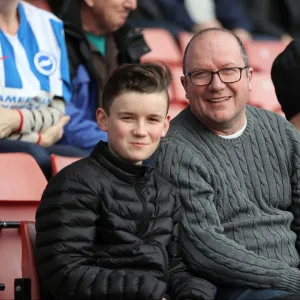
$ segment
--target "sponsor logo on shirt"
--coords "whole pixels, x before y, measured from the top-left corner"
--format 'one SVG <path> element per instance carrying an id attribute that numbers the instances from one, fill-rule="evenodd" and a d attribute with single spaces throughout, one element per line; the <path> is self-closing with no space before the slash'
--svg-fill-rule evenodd
<path id="1" fill-rule="evenodd" d="M 56 68 L 56 61 L 54 57 L 50 54 L 45 52 L 38 52 L 34 57 L 34 64 L 37 70 L 42 74 L 46 76 L 50 76 L 55 72 Z"/>

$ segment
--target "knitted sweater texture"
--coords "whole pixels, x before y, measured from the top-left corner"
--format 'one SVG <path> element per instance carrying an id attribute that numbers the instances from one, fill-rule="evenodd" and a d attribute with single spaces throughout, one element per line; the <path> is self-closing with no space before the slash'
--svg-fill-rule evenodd
<path id="1" fill-rule="evenodd" d="M 153 157 L 153 161 L 165 178 L 177 187 L 183 207 L 181 230 L 181 241 L 186 262 L 193 271 L 218 284 L 265 289 L 278 289 L 294 292 L 300 292 L 299 248 L 300 226 L 300 136 L 293 126 L 280 116 L 268 111 L 252 107 L 247 107 L 247 126 L 241 136 L 233 139 L 223 139 L 207 129 L 197 120 L 188 107 L 173 120 L 168 134 Z"/>

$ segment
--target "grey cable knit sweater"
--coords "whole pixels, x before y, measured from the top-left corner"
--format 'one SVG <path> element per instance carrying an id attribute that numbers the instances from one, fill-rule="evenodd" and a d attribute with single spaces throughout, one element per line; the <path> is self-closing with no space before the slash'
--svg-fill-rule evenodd
<path id="1" fill-rule="evenodd" d="M 293 126 L 280 116 L 268 111 L 252 107 L 247 107 L 247 127 L 240 137 L 228 140 L 218 136 L 206 129 L 194 116 L 188 107 L 174 119 L 168 134 L 153 157 L 153 161 L 165 177 L 178 188 L 183 207 L 182 228 L 182 246 L 186 261 L 192 270 L 218 284 L 225 284 L 233 286 L 267 289 L 280 289 L 292 292 L 300 292 L 299 248 L 300 228 L 300 136 Z"/>

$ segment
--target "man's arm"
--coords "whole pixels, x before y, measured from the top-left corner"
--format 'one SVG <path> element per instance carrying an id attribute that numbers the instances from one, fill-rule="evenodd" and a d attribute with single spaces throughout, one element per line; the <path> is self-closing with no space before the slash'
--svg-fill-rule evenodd
<path id="1" fill-rule="evenodd" d="M 98 266 L 95 254 L 96 224 L 99 214 L 100 188 L 97 174 L 91 168 L 89 164 L 81 161 L 68 167 L 50 181 L 44 193 L 36 215 L 36 261 L 42 285 L 56 300 L 80 300 L 87 299 L 91 300 L 110 299 L 138 300 L 143 299 L 162 299 L 165 291 L 165 283 L 158 281 L 155 277 L 146 275 L 138 275 L 131 271 L 107 269 Z"/>
<path id="2" fill-rule="evenodd" d="M 216 291 L 216 287 L 212 284 L 206 280 L 195 276 L 188 272 L 187 265 L 183 262 L 179 239 L 178 223 L 180 222 L 181 217 L 180 202 L 179 197 L 176 202 L 176 207 L 173 214 L 174 226 L 171 243 L 168 245 L 169 263 L 169 269 L 170 275 L 169 286 L 170 294 L 174 299 L 183 300 L 195 299 L 202 300 L 211 300 L 215 299 Z"/>
<path id="3" fill-rule="evenodd" d="M 246 286 L 254 288 L 269 289 L 281 289 L 293 292 L 300 292 L 300 269 L 293 268 L 284 262 L 268 259 L 249 250 L 224 235 L 224 229 L 222 225 L 214 202 L 215 192 L 210 184 L 208 183 L 211 179 L 211 174 L 206 167 L 206 160 L 200 160 L 201 152 L 194 153 L 171 143 L 167 144 L 163 143 L 155 157 L 154 161 L 166 178 L 177 187 L 181 198 L 183 212 L 180 230 L 180 236 L 183 253 L 187 264 L 195 274 L 203 275 L 214 282 L 239 286 Z"/>

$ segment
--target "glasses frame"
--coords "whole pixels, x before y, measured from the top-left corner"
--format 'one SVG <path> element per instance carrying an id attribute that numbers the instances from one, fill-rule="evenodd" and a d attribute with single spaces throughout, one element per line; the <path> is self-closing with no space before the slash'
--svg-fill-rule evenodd
<path id="1" fill-rule="evenodd" d="M 242 76 L 242 72 L 243 70 L 248 68 L 250 66 L 246 66 L 242 67 L 230 67 L 217 70 L 219 71 L 205 70 L 201 70 L 202 71 L 206 71 L 211 73 L 211 77 L 210 81 L 206 84 L 200 84 L 202 85 L 196 84 L 194 84 L 192 79 L 192 75 L 195 73 L 199 72 L 200 70 L 196 71 L 189 72 L 184 74 L 184 77 L 190 77 L 190 79 L 191 83 L 195 86 L 203 86 L 210 85 L 212 81 L 213 77 L 213 75 L 217 74 L 219 78 L 222 82 L 226 84 L 230 83 L 234 83 L 240 81 Z M 240 71 L 240 75 L 238 80 L 230 82 L 224 82 L 221 78 L 220 74 L 219 74 L 222 70 L 226 70 L 227 69 L 237 69 Z"/>

